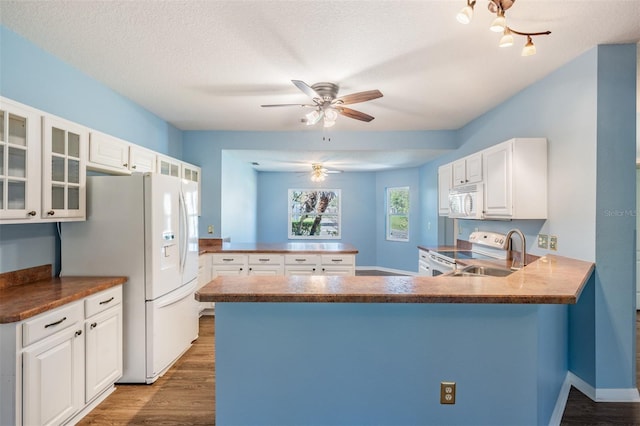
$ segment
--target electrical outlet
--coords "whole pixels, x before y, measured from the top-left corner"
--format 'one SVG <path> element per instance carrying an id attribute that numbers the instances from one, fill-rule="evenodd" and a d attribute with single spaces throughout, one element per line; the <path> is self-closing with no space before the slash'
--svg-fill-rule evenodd
<path id="1" fill-rule="evenodd" d="M 558 238 L 559 237 L 551 235 L 550 238 L 549 246 L 550 250 L 556 251 L 557 249 L 557 240 Z"/>
<path id="2" fill-rule="evenodd" d="M 456 388 L 456 382 L 441 382 L 440 397 L 440 404 L 455 404 Z"/>
<path id="3" fill-rule="evenodd" d="M 538 238 L 537 242 L 538 248 L 547 249 L 548 247 L 548 235 L 546 234 L 538 234 Z"/>
<path id="4" fill-rule="evenodd" d="M 208 225 L 208 234 L 213 234 L 214 232 L 214 226 L 212 225 Z"/>

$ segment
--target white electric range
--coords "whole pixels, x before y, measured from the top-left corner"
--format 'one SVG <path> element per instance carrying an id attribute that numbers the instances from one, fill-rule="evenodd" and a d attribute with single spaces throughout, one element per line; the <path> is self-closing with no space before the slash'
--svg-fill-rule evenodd
<path id="1" fill-rule="evenodd" d="M 428 260 L 430 275 L 437 276 L 451 272 L 460 267 L 458 260 L 468 260 L 477 259 L 481 260 L 506 259 L 508 253 L 505 247 L 506 235 L 497 233 L 484 231 L 475 231 L 470 234 L 469 239 L 473 247 L 469 250 L 447 250 L 443 251 L 429 250 L 428 255 Z"/>

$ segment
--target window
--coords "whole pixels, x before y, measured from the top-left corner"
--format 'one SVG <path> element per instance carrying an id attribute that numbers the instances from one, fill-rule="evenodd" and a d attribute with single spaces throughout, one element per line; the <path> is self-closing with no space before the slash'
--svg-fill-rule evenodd
<path id="1" fill-rule="evenodd" d="M 386 239 L 394 241 L 409 241 L 409 187 L 386 188 Z"/>
<path id="2" fill-rule="evenodd" d="M 340 208 L 341 202 L 341 195 L 340 190 L 332 189 L 289 189 L 288 193 L 289 209 L 289 217 L 288 226 L 289 232 L 288 239 L 337 239 L 341 238 L 341 212 Z"/>

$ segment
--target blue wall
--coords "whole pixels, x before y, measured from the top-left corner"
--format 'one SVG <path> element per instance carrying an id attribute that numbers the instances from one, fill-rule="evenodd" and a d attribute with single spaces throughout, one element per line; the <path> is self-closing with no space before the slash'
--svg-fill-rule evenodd
<path id="1" fill-rule="evenodd" d="M 184 133 L 183 160 L 201 166 L 203 181 L 206 188 L 202 195 L 202 215 L 200 219 L 200 235 L 206 235 L 206 226 L 212 223 L 215 227 L 215 237 L 229 237 L 231 241 L 242 242 L 242 236 L 232 235 L 242 224 L 232 224 L 233 217 L 227 216 L 223 224 L 221 204 L 226 202 L 223 196 L 223 163 L 222 152 L 232 157 L 235 150 L 262 150 L 303 151 L 314 152 L 330 150 L 339 151 L 384 151 L 393 145 L 397 150 L 432 149 L 436 153 L 446 153 L 458 147 L 454 131 L 361 132 L 331 132 L 331 141 L 323 140 L 324 132 L 315 130 L 295 132 L 253 132 L 231 131 L 189 131 Z M 289 179 L 296 183 L 300 182 L 299 174 L 293 173 Z M 258 173 L 257 179 L 259 180 L 268 173 Z M 417 262 L 413 262 L 412 270 L 417 270 Z M 344 242 L 355 243 L 343 238 Z M 248 179 L 254 179 L 245 173 Z M 258 209 L 264 207 L 259 204 Z M 375 181 L 370 184 L 375 186 Z"/>
<path id="2" fill-rule="evenodd" d="M 82 73 L 0 25 L 0 95 L 128 141 L 180 159 L 182 152 L 182 132 L 148 111 L 123 97 L 101 83 Z M 55 224 L 38 224 L 34 225 L 0 225 L 0 273 L 45 264 L 52 264 L 54 273 L 59 269 L 59 244 Z"/>
<path id="3" fill-rule="evenodd" d="M 420 241 L 420 233 L 423 226 L 420 213 L 420 185 L 418 168 L 405 169 L 376 173 L 375 188 L 376 203 L 375 207 L 376 225 L 375 230 L 377 255 L 375 265 L 387 268 L 408 271 L 417 271 L 417 247 Z M 392 187 L 403 187 L 408 186 L 410 190 L 409 233 L 409 241 L 386 241 L 386 189 Z"/>
<path id="4" fill-rule="evenodd" d="M 222 160 L 221 201 L 220 207 L 221 213 L 221 227 L 225 230 L 226 236 L 233 236 L 233 241 L 242 242 L 256 242 L 257 226 L 257 219 L 261 214 L 258 209 L 257 198 L 257 172 L 248 164 L 239 160 L 227 151 L 222 151 Z M 200 235 L 205 236 L 201 231 Z"/>
<path id="5" fill-rule="evenodd" d="M 259 174 L 258 193 L 258 241 L 271 243 L 287 241 L 288 189 L 312 189 L 316 188 L 335 189 L 340 189 L 342 197 L 341 205 L 342 213 L 342 236 L 340 240 L 326 240 L 331 241 L 347 242 L 354 245 L 359 251 L 355 261 L 357 266 L 376 266 L 376 239 L 374 230 L 376 229 L 376 208 L 375 173 L 352 173 L 330 174 L 324 182 L 312 183 L 307 173 L 270 173 L 264 172 Z"/>
<path id="6" fill-rule="evenodd" d="M 566 373 L 566 305 L 383 304 L 317 303 L 216 303 L 216 422 L 220 424 L 249 425 L 509 425 L 548 425 Z M 441 381 L 457 382 L 456 405 L 439 404 Z"/>

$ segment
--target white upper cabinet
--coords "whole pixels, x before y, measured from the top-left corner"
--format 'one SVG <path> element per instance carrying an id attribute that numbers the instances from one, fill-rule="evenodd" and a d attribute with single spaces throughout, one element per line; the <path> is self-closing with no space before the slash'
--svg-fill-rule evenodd
<path id="1" fill-rule="evenodd" d="M 42 127 L 43 132 L 42 181 L 42 217 L 54 219 L 75 219 L 84 220 L 86 216 L 86 151 L 88 144 L 88 130 L 80 125 L 49 115 L 44 115 Z"/>
<path id="2" fill-rule="evenodd" d="M 448 216 L 449 212 L 449 191 L 452 186 L 452 163 L 438 167 L 438 212 L 440 216 Z"/>
<path id="3" fill-rule="evenodd" d="M 483 219 L 547 219 L 547 142 L 546 138 L 514 138 L 440 167 L 438 171 L 438 215 L 449 215 L 448 195 L 450 187 L 483 182 Z"/>
<path id="4" fill-rule="evenodd" d="M 483 176 L 482 171 L 482 161 L 483 161 L 481 153 L 477 153 L 456 161 L 452 164 L 453 172 L 453 186 L 460 186 L 474 183 L 482 181 Z"/>
<path id="5" fill-rule="evenodd" d="M 483 151 L 484 171 L 484 217 L 490 219 L 547 219 L 547 142 L 545 138 L 517 138 L 496 145 Z"/>
<path id="6" fill-rule="evenodd" d="M 28 222 L 36 220 L 40 217 L 41 161 L 41 123 L 38 111 L 0 97 L 0 219 L 12 220 L 6 223 Z"/>
<path id="7" fill-rule="evenodd" d="M 148 149 L 136 145 L 115 137 L 96 131 L 90 133 L 88 168 L 101 171 L 128 174 L 132 172 L 155 172 L 156 168 L 156 153 Z"/>
<path id="8" fill-rule="evenodd" d="M 149 172 L 154 173 L 156 169 L 157 156 L 155 152 L 139 146 L 131 144 L 129 148 L 129 170 L 133 172 L 142 172 L 140 173 Z"/>
<path id="9" fill-rule="evenodd" d="M 125 141 L 100 132 L 92 131 L 90 135 L 89 150 L 88 167 L 96 169 L 113 171 L 128 172 L 129 150 L 129 143 Z"/>
<path id="10" fill-rule="evenodd" d="M 197 212 L 198 216 L 202 215 L 201 214 L 201 168 L 184 162 L 181 165 L 181 175 L 183 179 L 197 183 L 198 187 Z"/>
<path id="11" fill-rule="evenodd" d="M 157 172 L 163 175 L 167 175 L 171 176 L 180 177 L 181 175 L 181 162 L 173 158 L 161 155 L 157 155 Z"/>

